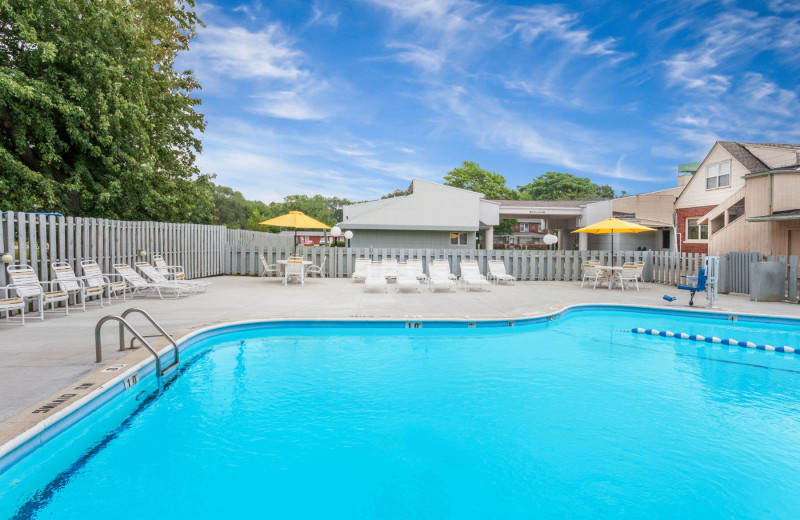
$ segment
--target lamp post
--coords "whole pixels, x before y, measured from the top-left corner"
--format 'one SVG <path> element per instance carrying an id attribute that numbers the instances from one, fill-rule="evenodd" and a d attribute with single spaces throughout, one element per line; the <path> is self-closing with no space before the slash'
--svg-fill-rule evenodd
<path id="1" fill-rule="evenodd" d="M 547 245 L 550 246 L 558 242 L 558 237 L 555 235 L 547 233 L 543 238 L 543 242 Z"/>
<path id="2" fill-rule="evenodd" d="M 342 234 L 342 230 L 337 226 L 335 226 L 330 229 L 330 234 L 333 238 L 334 242 L 338 245 L 339 238 Z M 335 248 L 333 251 L 334 261 L 334 276 L 338 276 L 338 255 Z"/>
<path id="3" fill-rule="evenodd" d="M 344 232 L 344 236 L 347 241 L 346 245 L 349 249 L 350 245 L 350 242 L 349 242 L 353 237 L 354 235 L 352 231 L 349 230 Z"/>

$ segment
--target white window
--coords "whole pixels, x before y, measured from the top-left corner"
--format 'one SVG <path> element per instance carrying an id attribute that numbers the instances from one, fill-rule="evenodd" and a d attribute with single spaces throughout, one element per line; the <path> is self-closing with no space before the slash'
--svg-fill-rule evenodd
<path id="1" fill-rule="evenodd" d="M 726 187 L 730 187 L 730 172 L 731 162 L 729 161 L 719 163 L 706 166 L 706 190 Z"/>
<path id="2" fill-rule="evenodd" d="M 708 240 L 708 224 L 702 224 L 704 225 L 698 224 L 699 218 L 688 218 L 686 221 L 686 238 L 689 240 Z"/>
<path id="3" fill-rule="evenodd" d="M 451 232 L 450 235 L 451 245 L 467 245 L 467 233 L 463 232 Z"/>
<path id="4" fill-rule="evenodd" d="M 520 223 L 519 226 L 519 231 L 522 232 L 528 232 L 528 223 Z"/>

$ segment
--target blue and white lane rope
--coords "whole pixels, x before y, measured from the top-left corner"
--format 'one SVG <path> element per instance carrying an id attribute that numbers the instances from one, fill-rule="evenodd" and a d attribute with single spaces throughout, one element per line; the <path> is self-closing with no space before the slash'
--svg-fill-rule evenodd
<path id="1" fill-rule="evenodd" d="M 664 337 L 670 337 L 710 343 L 714 343 L 748 348 L 769 351 L 800 354 L 800 348 L 795 348 L 788 346 L 779 346 L 775 347 L 768 345 L 758 345 L 752 342 L 746 341 L 740 341 L 733 339 L 721 339 L 713 336 L 707 337 L 695 334 L 678 333 L 674 333 L 670 331 L 660 331 L 655 329 L 632 328 L 631 332 L 639 334 L 656 335 Z"/>

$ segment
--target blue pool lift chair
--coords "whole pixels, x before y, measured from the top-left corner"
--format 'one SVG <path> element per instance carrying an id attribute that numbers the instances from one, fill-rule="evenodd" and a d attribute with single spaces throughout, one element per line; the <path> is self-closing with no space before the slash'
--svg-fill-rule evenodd
<path id="1" fill-rule="evenodd" d="M 689 305 L 694 306 L 693 298 L 697 292 L 706 292 L 706 284 L 707 278 L 706 273 L 706 269 L 703 268 L 699 270 L 697 277 L 687 277 L 688 283 L 695 283 L 695 285 L 678 285 L 677 289 L 690 291 L 690 298 Z"/>

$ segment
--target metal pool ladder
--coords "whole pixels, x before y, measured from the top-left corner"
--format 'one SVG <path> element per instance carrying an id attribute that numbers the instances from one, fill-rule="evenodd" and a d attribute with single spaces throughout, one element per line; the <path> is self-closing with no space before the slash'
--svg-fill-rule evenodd
<path id="1" fill-rule="evenodd" d="M 135 338 L 139 340 L 151 354 L 155 360 L 156 370 L 156 374 L 159 386 L 161 388 L 161 379 L 164 374 L 171 369 L 179 365 L 179 349 L 177 344 L 173 338 L 145 311 L 139 308 L 128 308 L 120 316 L 112 315 L 106 316 L 100 319 L 95 328 L 96 356 L 96 363 L 102 362 L 101 339 L 101 332 L 102 326 L 107 322 L 116 320 L 119 324 L 119 350 L 122 351 L 126 350 L 124 345 L 125 339 L 125 329 L 127 328 Z M 131 313 L 138 313 L 144 316 L 160 333 L 160 335 L 169 340 L 173 347 L 174 359 L 172 363 L 166 367 L 162 369 L 161 360 L 156 351 L 149 343 L 126 319 Z"/>

